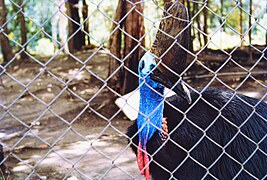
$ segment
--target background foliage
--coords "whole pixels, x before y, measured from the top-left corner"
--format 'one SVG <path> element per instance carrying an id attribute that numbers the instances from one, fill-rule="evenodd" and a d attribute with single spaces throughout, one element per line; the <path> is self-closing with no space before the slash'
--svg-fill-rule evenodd
<path id="1" fill-rule="evenodd" d="M 27 39 L 33 38 L 34 40 L 29 41 L 27 49 L 30 53 L 41 55 L 51 55 L 51 48 L 48 48 L 46 53 L 43 48 L 37 48 L 44 45 L 52 46 L 48 44 L 52 44 L 52 40 L 46 35 L 52 35 L 52 24 L 53 20 L 57 15 L 58 3 L 40 0 L 26 0 L 22 3 L 26 4 L 24 9 L 27 31 Z M 209 1 L 209 8 L 214 12 L 208 11 L 208 19 L 207 24 L 209 34 L 215 33 L 212 37 L 213 42 L 218 43 L 220 47 L 217 47 L 211 44 L 207 47 L 214 49 L 223 48 L 230 48 L 238 44 L 240 39 L 235 32 L 240 32 L 240 9 L 235 7 L 237 2 L 230 0 L 223 1 L 223 8 L 220 0 L 216 0 L 214 1 Z M 102 1 L 98 0 L 86 0 L 89 8 L 89 19 L 90 28 L 89 28 L 91 43 L 98 45 L 103 44 L 107 45 L 109 35 L 112 29 L 112 19 L 114 19 L 116 8 L 118 1 L 110 0 L 106 0 Z M 150 46 L 154 38 L 158 24 L 162 11 L 160 7 L 163 5 L 163 1 L 146 1 L 144 10 L 146 31 L 150 31 L 146 37 L 146 44 L 148 48 Z M 6 0 L 7 15 L 8 23 L 8 35 L 12 40 L 11 45 L 14 52 L 19 51 L 19 46 L 14 41 L 21 43 L 20 34 L 20 30 L 18 12 L 20 8 L 17 1 Z M 252 6 L 253 16 L 258 18 L 258 23 L 263 26 L 267 24 L 266 14 L 264 10 L 263 2 L 258 0 L 254 0 Z M 261 45 L 265 44 L 265 30 L 259 25 L 257 25 L 252 28 L 252 43 Z M 249 0 L 242 1 L 242 31 L 245 32 L 248 28 L 249 14 Z M 221 23 L 219 18 L 215 15 L 213 13 L 220 15 L 222 12 L 226 22 L 219 32 L 218 29 Z M 200 48 L 199 44 L 199 40 L 195 34 L 194 37 L 194 50 Z M 200 19 L 200 25 L 203 26 L 203 12 L 199 13 Z M 248 45 L 248 36 L 246 33 L 245 38 L 246 42 L 243 44 Z M 203 2 L 201 1 L 193 1 L 198 3 L 200 7 Z M 256 19 L 252 18 L 252 24 Z M 81 1 L 78 3 L 82 6 Z M 194 22 L 194 26 L 196 26 L 196 22 Z M 194 33 L 197 33 L 195 29 Z"/>

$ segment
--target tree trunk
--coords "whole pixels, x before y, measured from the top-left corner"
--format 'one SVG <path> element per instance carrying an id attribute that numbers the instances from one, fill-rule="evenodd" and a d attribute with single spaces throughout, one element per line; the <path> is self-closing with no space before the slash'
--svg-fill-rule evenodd
<path id="1" fill-rule="evenodd" d="M 57 26 L 58 28 L 59 15 L 57 14 L 53 19 L 51 22 L 52 28 L 51 27 L 52 33 L 52 40 L 54 47 L 54 51 L 55 53 L 58 46 L 57 41 L 57 34 L 58 36 L 57 28 L 58 30 Z M 60 13 L 59 11 L 58 13 Z"/>
<path id="2" fill-rule="evenodd" d="M 67 41 L 68 34 L 67 30 L 68 24 L 68 20 L 63 13 L 66 13 L 67 9 L 66 8 L 65 0 L 58 0 L 60 4 L 63 4 L 60 7 L 59 16 L 58 14 L 59 21 L 58 19 L 59 27 L 59 35 L 60 41 L 63 46 L 64 43 L 64 52 L 68 54 L 69 52 L 68 43 L 66 43 Z"/>
<path id="3" fill-rule="evenodd" d="M 78 30 L 80 27 L 81 26 L 80 21 L 79 11 L 79 7 L 78 2 L 79 4 L 79 0 L 68 0 L 67 4 L 66 2 L 67 8 L 67 13 L 68 15 L 71 19 L 68 24 L 69 37 L 72 37 L 68 42 L 70 52 L 73 52 L 81 50 L 82 46 L 86 45 L 85 44 L 85 37 L 84 33 L 80 30 Z"/>
<path id="4" fill-rule="evenodd" d="M 23 4 L 23 0 L 18 0 L 18 4 L 21 8 L 21 12 L 19 13 L 20 24 L 21 38 L 21 45 L 24 46 L 24 50 L 21 54 L 21 59 L 26 59 L 27 57 L 26 53 L 25 53 L 27 45 L 26 43 L 27 41 L 27 30 L 25 20 L 24 14 L 22 12 L 24 12 L 24 5 L 21 4 Z"/>
<path id="5" fill-rule="evenodd" d="M 199 43 L 200 48 L 203 46 L 202 41 L 201 35 L 200 31 L 201 31 L 200 19 L 200 15 L 197 15 L 196 17 L 197 27 L 199 30 L 197 32 Z M 194 13 L 198 12 L 199 11 L 199 7 L 197 3 L 194 3 L 194 7 L 195 11 Z"/>
<path id="6" fill-rule="evenodd" d="M 221 6 L 220 10 L 221 14 L 221 17 L 223 17 L 224 17 L 224 0 L 221 0 L 220 2 Z M 222 24 L 223 23 L 221 18 L 220 17 L 220 24 Z"/>
<path id="7" fill-rule="evenodd" d="M 125 58 L 123 64 L 123 68 L 111 78 L 110 82 L 113 89 L 118 91 L 122 94 L 127 93 L 135 89 L 138 85 L 138 66 L 139 60 L 143 54 L 142 50 L 139 46 L 145 46 L 144 38 L 142 39 L 140 38 L 144 36 L 144 21 L 143 16 L 138 13 L 142 14 L 144 9 L 144 3 L 136 3 L 140 0 L 131 0 L 132 4 L 128 1 L 123 0 L 119 0 L 118 7 L 117 5 L 115 20 L 118 24 L 114 23 L 112 29 L 116 29 L 110 38 L 109 42 L 109 46 L 111 53 L 117 58 L 111 58 L 110 61 L 109 74 L 114 73 L 117 69 L 121 63 L 116 59 L 121 59 Z M 118 27 L 125 30 L 126 33 L 122 34 L 121 30 Z M 130 12 L 125 19 L 126 12 Z M 137 41 L 133 40 L 136 39 Z"/>
<path id="8" fill-rule="evenodd" d="M 222 44 L 223 38 L 222 40 L 223 33 L 225 30 L 225 25 L 223 25 L 220 29 L 220 48 L 222 48 Z M 224 17 L 224 0 L 222 0 L 220 1 L 221 7 L 220 6 L 221 17 Z M 222 18 L 219 19 L 220 25 L 224 24 L 223 23 L 223 22 Z"/>
<path id="9" fill-rule="evenodd" d="M 57 42 L 58 42 L 58 37 L 59 35 L 59 40 L 61 44 L 60 48 L 62 48 L 63 45 L 64 47 L 64 51 L 67 55 L 69 52 L 68 47 L 68 43 L 66 43 L 68 35 L 67 29 L 68 25 L 68 20 L 65 16 L 64 14 L 66 13 L 66 8 L 64 0 L 57 0 L 57 3 L 61 5 L 58 10 L 57 14 L 54 17 L 52 21 L 52 39 L 54 46 L 54 48 L 55 52 L 59 45 Z"/>
<path id="10" fill-rule="evenodd" d="M 109 46 L 110 52 L 117 58 L 110 57 L 109 62 L 109 75 L 110 75 L 117 70 L 120 64 L 118 60 L 116 59 L 121 59 L 122 41 L 122 34 L 120 28 L 122 29 L 124 25 L 124 21 L 121 21 L 121 20 L 125 15 L 126 11 L 125 2 L 124 0 L 119 0 L 115 14 L 115 16 L 114 21 L 118 23 L 113 23 L 112 28 L 113 33 L 110 37 L 109 42 Z M 121 70 L 114 74 L 113 75 L 109 82 L 110 85 L 115 91 L 120 92 L 120 90 L 123 85 L 122 71 Z"/>
<path id="11" fill-rule="evenodd" d="M 192 53 L 194 49 L 193 48 L 194 33 L 194 28 L 193 30 L 192 25 L 190 25 L 189 28 L 189 49 Z M 193 13 L 193 9 L 192 11 L 190 1 L 187 1 L 187 6 L 189 18 L 190 22 L 192 17 Z M 195 3 L 194 4 L 195 6 Z"/>
<path id="12" fill-rule="evenodd" d="M 252 54 L 252 50 L 250 45 L 252 44 L 252 39 L 251 35 L 252 33 L 252 29 L 250 29 L 248 33 L 250 34 L 248 34 L 249 36 L 249 61 L 252 62 L 253 60 Z M 252 15 L 252 0 L 250 0 L 249 11 L 250 15 L 251 15 Z M 251 28 L 252 26 L 252 20 L 251 16 L 250 16 L 249 17 L 249 27 L 247 28 Z"/>
<path id="13" fill-rule="evenodd" d="M 267 48 L 267 30 L 265 28 L 265 45 Z M 264 52 L 265 58 L 267 58 L 267 51 Z M 267 7 L 265 10 L 265 14 L 267 14 Z"/>
<path id="14" fill-rule="evenodd" d="M 138 85 L 138 67 L 139 59 L 142 57 L 143 53 L 141 47 L 140 49 L 140 45 L 144 47 L 145 46 L 144 37 L 142 40 L 141 38 L 144 34 L 144 18 L 139 13 L 143 14 L 144 6 L 144 4 L 138 3 L 134 8 L 134 10 L 131 10 L 133 6 L 132 4 L 127 1 L 126 2 L 126 10 L 127 12 L 131 11 L 126 18 L 124 30 L 130 35 L 125 35 L 124 37 L 125 41 L 124 52 L 124 57 L 128 56 L 127 57 L 124 62 L 124 64 L 126 68 L 124 68 L 124 78 L 121 94 L 125 94 L 135 89 Z M 140 1 L 139 0 L 131 0 L 132 3 L 136 3 Z"/>
<path id="15" fill-rule="evenodd" d="M 6 63 L 11 60 L 14 56 L 13 52 L 12 51 L 11 47 L 9 43 L 9 39 L 4 35 L 4 33 L 7 34 L 8 32 L 6 23 L 2 28 L 2 32 L 0 32 L 0 43 L 4 60 L 4 63 Z M 6 21 L 6 17 L 7 13 L 4 0 L 0 0 L 0 26 L 2 26 Z"/>
<path id="16" fill-rule="evenodd" d="M 83 30 L 86 32 L 85 37 L 85 43 L 86 45 L 90 45 L 90 37 L 86 34 L 89 34 L 89 19 L 85 21 L 83 26 L 84 26 Z M 85 20 L 88 16 L 88 3 L 87 5 L 86 0 L 83 0 L 83 5 L 82 10 L 83 20 Z"/>
<path id="17" fill-rule="evenodd" d="M 266 31 L 265 34 L 266 32 L 265 37 L 265 43 L 267 48 L 267 29 Z M 265 58 L 267 58 L 267 51 L 265 51 Z"/>
<path id="18" fill-rule="evenodd" d="M 138 85 L 138 72 L 137 68 L 138 66 L 139 60 L 143 54 L 142 50 L 140 47 L 140 45 L 144 47 L 145 43 L 144 38 L 140 39 L 145 35 L 144 24 L 144 19 L 139 13 L 143 14 L 144 8 L 144 3 L 137 3 L 140 0 L 131 0 L 132 4 L 125 0 L 119 0 L 118 6 L 117 6 L 115 18 L 115 22 L 112 27 L 113 31 L 114 31 L 110 38 L 109 42 L 109 46 L 111 53 L 117 58 L 111 58 L 109 66 L 109 75 L 117 71 L 116 75 L 113 75 L 110 81 L 112 88 L 117 91 L 123 94 L 127 93 L 135 89 Z M 125 58 L 123 64 L 123 68 L 118 71 L 117 70 L 121 62 L 117 60 Z M 119 28 L 124 29 L 127 34 L 123 34 Z M 128 11 L 129 13 L 125 19 L 125 16 Z M 136 3 L 138 4 L 132 5 Z M 133 40 L 136 39 L 137 41 Z"/>
<path id="19" fill-rule="evenodd" d="M 207 37 L 208 33 L 208 24 L 207 26 L 208 18 L 208 10 L 209 9 L 205 8 L 208 7 L 208 3 L 209 1 L 207 0 L 207 1 L 205 0 L 204 1 L 204 2 L 206 1 L 206 7 L 204 8 L 203 11 L 203 16 L 204 20 L 203 29 L 204 35 L 203 33 L 204 44 L 206 45 L 208 42 L 208 35 Z"/>
<path id="20" fill-rule="evenodd" d="M 242 23 L 243 19 L 243 10 L 241 9 L 242 7 L 242 0 L 240 0 L 240 18 L 239 16 L 240 20 L 240 37 L 241 41 L 243 38 L 243 21 Z M 241 48 L 243 45 L 243 41 L 242 41 L 241 42 Z"/>

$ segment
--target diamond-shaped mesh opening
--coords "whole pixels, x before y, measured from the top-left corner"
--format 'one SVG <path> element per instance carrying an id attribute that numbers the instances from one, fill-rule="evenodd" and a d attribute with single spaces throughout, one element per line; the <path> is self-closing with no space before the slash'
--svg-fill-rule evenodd
<path id="1" fill-rule="evenodd" d="M 225 72 L 224 73 L 224 69 L 227 69 L 227 65 L 226 67 L 225 65 L 226 68 L 222 69 L 223 70 L 218 72 L 219 76 L 218 77 L 219 81 L 227 86 L 228 86 L 235 89 L 235 88 L 238 89 L 239 85 L 248 79 L 249 76 L 247 71 L 246 70 L 246 69 L 241 68 L 238 66 L 233 65 L 232 68 L 233 72 L 231 72 L 231 74 L 228 72 L 230 75 L 227 75 L 227 71 Z M 226 64 L 228 65 L 233 63 L 230 62 Z M 232 77 L 231 75 L 232 73 Z M 237 72 L 239 73 L 236 73 Z"/>
<path id="2" fill-rule="evenodd" d="M 5 74 L 2 77 L 1 75 L 2 82 L 6 84 L 10 84 L 8 86 L 4 86 L 0 89 L 2 90 L 1 93 L 2 95 L 1 100 L 1 104 L 5 106 L 9 106 L 9 105 L 14 103 L 25 91 L 24 86 L 22 83 L 20 84 L 17 83 L 16 79 L 13 78 L 13 76 L 9 76 Z M 10 90 L 13 89 L 13 91 L 12 96 L 9 96 L 9 98 L 7 98 Z"/>
<path id="3" fill-rule="evenodd" d="M 44 2 L 39 1 L 41 2 L 23 1 L 27 3 L 25 3 L 25 8 L 33 11 L 29 11 L 25 12 L 25 16 L 28 16 L 34 23 L 38 25 L 42 25 L 46 24 L 51 17 L 53 17 L 53 15 L 56 11 L 57 10 L 57 6 L 54 1 L 47 1 L 46 4 L 44 4 Z M 44 8 L 43 9 L 38 11 L 37 5 L 43 6 L 43 5 L 47 5 L 49 8 L 48 7 L 46 12 Z M 58 3 L 58 5 L 62 4 L 63 3 Z M 47 15 L 46 17 L 46 13 Z"/>
<path id="4" fill-rule="evenodd" d="M 33 61 L 29 58 L 25 61 L 22 63 L 26 66 L 21 66 L 21 61 L 15 60 L 17 61 L 13 61 L 6 69 L 7 74 L 8 72 L 9 77 L 13 79 L 14 77 L 14 80 L 22 83 L 25 85 L 26 85 L 35 79 L 35 77 L 40 73 L 40 69 L 43 67 L 41 65 Z M 17 82 L 16 84 L 18 84 Z"/>
<path id="5" fill-rule="evenodd" d="M 65 119 L 62 117 L 58 115 L 53 112 L 49 111 L 48 110 L 38 122 L 36 122 L 32 123 L 33 127 L 32 128 L 35 133 L 36 134 L 42 139 L 46 141 L 50 145 L 55 143 L 66 130 L 69 127 Z"/>
<path id="6" fill-rule="evenodd" d="M 205 167 L 209 167 L 212 166 L 212 165 L 222 153 L 222 148 L 217 145 L 213 142 L 206 138 L 204 138 L 193 150 L 191 154 L 192 157 L 203 164 Z M 212 154 L 209 159 L 202 159 L 204 158 L 198 155 L 198 151 L 202 151 L 200 150 L 205 149 L 206 153 L 211 154 Z M 214 154 L 215 153 L 217 154 Z"/>
<path id="7" fill-rule="evenodd" d="M 52 104 L 50 108 L 52 112 L 58 115 L 63 117 L 67 122 L 71 122 L 73 119 L 73 118 L 77 116 L 84 107 L 86 107 L 87 103 L 82 99 L 78 96 L 77 96 L 73 93 L 67 90 L 62 89 L 62 90 L 59 94 L 55 100 Z M 57 107 L 60 106 L 60 108 Z M 69 113 L 70 112 L 72 113 Z"/>
<path id="8" fill-rule="evenodd" d="M 47 104 L 51 103 L 61 91 L 61 89 L 63 85 L 49 74 L 45 71 L 43 71 L 41 75 L 36 78 L 28 87 L 29 91 L 26 93 L 25 93 L 23 97 L 26 98 L 32 94 L 34 96 L 35 96 Z M 43 79 L 46 79 L 46 81 L 43 81 Z"/>
<path id="9" fill-rule="evenodd" d="M 249 141 L 247 138 L 240 134 L 238 134 L 228 146 L 227 145 L 226 152 L 237 161 L 242 164 L 251 156 L 254 151 L 256 147 L 256 145 Z M 240 147 L 240 152 L 236 151 L 235 148 L 238 144 L 241 140 L 244 144 L 245 143 L 249 145 L 245 148 L 250 147 L 249 149 L 243 149 L 243 147 Z M 238 153 L 242 153 L 242 156 L 238 155 Z"/>
<path id="10" fill-rule="evenodd" d="M 245 80 L 239 79 L 240 80 L 236 82 L 238 87 L 237 91 L 242 92 L 246 95 L 255 97 L 259 99 L 264 98 L 264 96 L 266 92 L 264 89 L 261 89 L 263 84 L 264 80 L 262 80 L 262 76 L 256 74 L 252 74 L 252 76 L 250 76 L 246 79 Z M 252 89 L 258 89 L 258 91 L 256 92 L 245 92 L 244 86 L 247 86 Z M 259 81 L 258 80 L 259 76 L 261 77 Z"/>
<path id="11" fill-rule="evenodd" d="M 104 6 L 105 8 L 106 9 L 102 10 L 101 9 L 102 6 L 99 6 L 100 8 L 99 10 L 97 5 L 97 7 L 95 6 L 91 6 L 92 10 L 90 13 L 89 20 L 88 20 L 91 26 L 92 24 L 92 33 L 90 33 L 90 36 L 93 41 L 97 44 L 108 43 L 106 42 L 102 42 L 102 40 L 107 38 L 110 34 L 108 32 L 104 33 L 97 33 L 100 31 L 107 30 L 111 27 L 112 23 L 111 17 L 110 16 L 115 12 L 108 8 L 108 6 Z M 96 17 L 100 18 L 99 19 L 99 21 L 97 22 L 93 20 Z M 109 6 L 111 7 L 113 6 L 111 5 Z M 90 4 L 89 5 L 90 7 Z"/>
<path id="12" fill-rule="evenodd" d="M 217 162 L 211 167 L 210 172 L 213 174 L 215 174 L 216 171 L 216 178 L 224 177 L 226 175 L 230 178 L 233 171 L 234 173 L 232 174 L 238 174 L 241 169 L 241 165 L 230 157 L 228 155 L 224 154 L 223 154 Z M 222 166 L 222 163 L 230 163 L 231 165 L 231 169 L 224 169 L 224 171 L 223 171 L 225 174 L 222 174 L 220 173 L 221 171 L 220 167 Z M 233 178 L 234 178 L 234 176 L 232 177 Z"/>
<path id="13" fill-rule="evenodd" d="M 206 49 L 208 50 L 202 51 L 199 54 L 199 60 L 207 66 L 209 70 L 212 70 L 214 72 L 218 71 L 222 69 L 223 69 L 227 62 L 229 62 L 230 56 L 227 52 L 220 50 L 212 50 Z M 213 53 L 216 53 L 217 55 L 216 57 L 212 56 Z M 203 74 L 205 74 L 204 72 Z"/>
<path id="14" fill-rule="evenodd" d="M 23 122 L 19 121 L 10 114 L 6 113 L 8 114 L 6 114 L 2 116 L 0 133 L 1 135 L 1 142 L 3 143 L 7 143 L 7 145 L 11 148 L 13 144 L 18 141 L 23 134 L 27 131 L 27 128 Z"/>
<path id="15" fill-rule="evenodd" d="M 86 70 L 91 74 L 92 78 L 92 79 L 96 79 L 103 80 L 107 78 L 109 72 L 108 71 L 109 67 L 108 69 L 109 60 L 114 57 L 108 52 L 100 49 L 101 50 L 92 51 L 92 55 L 91 53 L 84 57 L 85 59 L 86 57 L 86 66 L 85 70 Z"/>
<path id="16" fill-rule="evenodd" d="M 77 78 L 83 79 L 83 77 L 80 73 L 82 65 L 80 62 L 72 58 L 59 58 L 61 57 L 54 59 L 47 65 L 47 70 L 52 74 L 48 74 L 48 76 L 54 76 L 60 80 L 60 81 L 67 82 L 72 80 L 75 78 L 79 79 Z M 67 66 L 64 67 L 64 64 L 70 64 L 72 68 L 68 68 Z M 68 63 L 65 62 L 67 61 Z M 63 65 L 59 65 L 62 64 L 63 64 Z"/>
<path id="17" fill-rule="evenodd" d="M 34 122 L 44 115 L 43 114 L 46 110 L 47 106 L 42 103 L 37 99 L 34 97 L 30 95 L 29 95 L 21 98 L 17 101 L 10 107 L 9 112 L 17 119 L 27 124 Z M 30 112 L 24 111 L 25 109 L 26 106 L 29 110 L 31 110 Z"/>
<path id="18" fill-rule="evenodd" d="M 234 20 L 233 22 L 234 17 L 239 16 L 241 16 L 240 13 L 242 13 L 242 18 L 244 18 L 244 20 L 247 18 L 249 18 L 249 15 L 245 13 L 243 9 L 237 8 L 233 8 L 235 9 L 232 9 L 231 13 L 227 15 L 226 22 L 227 27 L 228 27 L 234 32 L 239 34 L 243 34 L 243 28 L 242 30 L 240 26 L 240 28 L 235 28 L 235 27 Z"/>
<path id="19" fill-rule="evenodd" d="M 228 122 L 224 119 L 224 118 L 220 117 L 214 121 L 214 124 L 207 130 L 207 134 L 209 138 L 210 138 L 214 141 L 219 145 L 223 147 L 234 137 L 238 130 L 237 129 L 235 125 Z M 229 133 L 222 138 L 217 136 L 216 133 L 221 133 L 225 130 L 223 129 L 229 129 Z M 224 128 L 221 127 L 221 124 L 225 125 L 224 126 Z M 214 146 L 213 144 L 212 146 Z"/>
<path id="20" fill-rule="evenodd" d="M 107 88 L 102 86 L 98 91 L 98 95 L 93 97 L 93 99 L 90 99 L 90 109 L 97 115 L 107 120 L 110 119 L 112 120 L 113 115 L 118 111 L 117 107 L 112 105 L 108 105 L 110 102 L 116 98 L 113 94 L 112 91 Z M 109 113 L 112 112 L 111 114 Z M 113 96 L 115 97 L 112 97 Z"/>

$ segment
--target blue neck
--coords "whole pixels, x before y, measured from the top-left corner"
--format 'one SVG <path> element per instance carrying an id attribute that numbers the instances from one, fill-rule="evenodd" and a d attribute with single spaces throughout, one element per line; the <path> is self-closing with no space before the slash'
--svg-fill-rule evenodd
<path id="1" fill-rule="evenodd" d="M 152 80 L 151 80 L 149 76 L 148 75 L 145 79 L 146 83 L 142 83 L 143 79 L 138 80 L 140 85 L 141 85 L 140 90 L 140 99 L 139 112 L 137 120 L 139 140 L 142 142 L 142 147 L 145 148 L 147 143 L 154 134 L 155 132 L 159 133 L 162 128 L 163 111 L 164 105 L 163 101 L 164 87 L 160 84 Z"/>

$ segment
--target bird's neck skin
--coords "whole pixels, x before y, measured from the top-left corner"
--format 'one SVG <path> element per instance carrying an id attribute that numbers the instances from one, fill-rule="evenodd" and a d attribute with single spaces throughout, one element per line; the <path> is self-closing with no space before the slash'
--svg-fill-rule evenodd
<path id="1" fill-rule="evenodd" d="M 159 132 L 162 128 L 163 110 L 163 101 L 164 87 L 158 83 L 150 79 L 149 75 L 148 77 L 145 78 L 145 82 L 144 84 L 142 79 L 140 79 L 140 99 L 139 112 L 137 120 L 139 140 L 140 140 L 142 144 L 142 148 L 145 149 L 146 145 L 146 144 L 154 134 L 155 132 Z M 154 89 L 151 88 L 153 87 Z"/>
<path id="2" fill-rule="evenodd" d="M 142 78 L 139 80 L 140 86 L 140 99 L 139 112 L 137 120 L 138 131 L 139 141 L 137 152 L 137 158 L 138 166 L 142 174 L 146 176 L 146 180 L 150 180 L 149 158 L 146 147 L 147 143 L 154 134 L 162 129 L 163 107 L 163 101 L 164 87 L 160 84 L 152 80 L 148 76 L 143 79 Z"/>
<path id="3" fill-rule="evenodd" d="M 163 101 L 164 87 L 160 84 L 151 79 L 150 78 L 149 73 L 153 73 L 152 71 L 156 64 L 154 57 L 150 52 L 147 52 L 142 58 L 139 63 L 138 69 L 140 77 L 139 81 L 140 87 L 140 99 L 139 112 L 137 120 L 139 142 L 137 150 L 137 160 L 138 166 L 142 174 L 146 176 L 146 180 L 150 180 L 150 173 L 149 166 L 150 160 L 149 156 L 147 152 L 146 145 L 147 143 L 156 132 L 161 132 L 162 127 L 163 111 Z"/>

